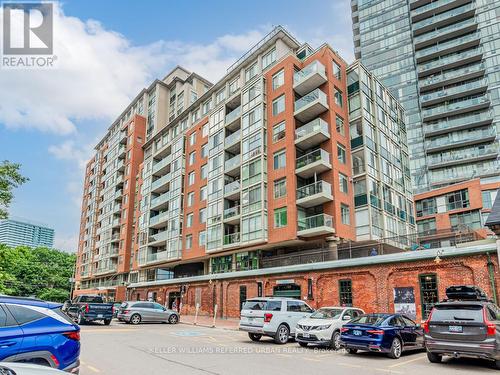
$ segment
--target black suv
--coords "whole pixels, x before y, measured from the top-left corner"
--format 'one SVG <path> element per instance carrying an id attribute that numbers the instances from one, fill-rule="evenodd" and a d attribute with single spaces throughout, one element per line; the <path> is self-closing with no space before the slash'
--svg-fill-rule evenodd
<path id="1" fill-rule="evenodd" d="M 496 368 L 500 369 L 500 310 L 492 301 L 488 300 L 484 292 L 475 286 L 453 286 L 446 289 L 447 299 L 434 306 L 427 320 L 423 324 L 425 344 L 429 361 L 433 363 L 441 362 L 442 356 L 482 358 L 492 361 Z"/>

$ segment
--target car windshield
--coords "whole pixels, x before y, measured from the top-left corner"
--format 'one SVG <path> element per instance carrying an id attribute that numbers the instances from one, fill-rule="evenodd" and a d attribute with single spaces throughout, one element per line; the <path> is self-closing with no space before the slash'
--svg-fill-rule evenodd
<path id="1" fill-rule="evenodd" d="M 436 306 L 432 313 L 431 317 L 431 321 L 460 321 L 483 322 L 483 309 L 481 305 L 449 305 L 447 306 L 443 305 L 441 306 Z"/>
<path id="2" fill-rule="evenodd" d="M 338 319 L 342 313 L 343 309 L 338 309 L 320 308 L 311 315 L 310 318 L 315 319 Z"/>
<path id="3" fill-rule="evenodd" d="M 102 297 L 98 296 L 81 296 L 79 301 L 83 303 L 103 303 L 103 301 Z"/>
<path id="4" fill-rule="evenodd" d="M 378 326 L 382 324 L 386 319 L 388 315 L 363 315 L 354 319 L 349 322 L 351 324 L 362 324 L 367 325 Z"/>

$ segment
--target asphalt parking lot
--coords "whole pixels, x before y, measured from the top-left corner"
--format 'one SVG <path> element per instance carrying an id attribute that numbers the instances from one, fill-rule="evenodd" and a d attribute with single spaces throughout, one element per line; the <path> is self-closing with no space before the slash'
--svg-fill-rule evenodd
<path id="1" fill-rule="evenodd" d="M 282 346 L 274 344 L 269 338 L 264 338 L 259 342 L 251 342 L 246 333 L 216 328 L 208 328 L 183 324 L 172 325 L 164 324 L 145 324 L 134 326 L 113 321 L 110 326 L 96 325 L 82 326 L 81 340 L 82 346 L 80 375 L 104 374 L 109 375 L 140 374 L 156 375 L 173 374 L 232 374 L 299 374 L 322 373 L 354 375 L 367 374 L 426 374 L 439 375 L 496 373 L 486 361 L 463 359 L 447 359 L 441 364 L 432 364 L 428 362 L 425 352 L 420 352 L 405 354 L 398 360 L 390 359 L 382 355 L 367 353 L 350 355 L 342 351 L 337 352 L 327 349 L 311 348 L 302 348 L 294 341 Z"/>

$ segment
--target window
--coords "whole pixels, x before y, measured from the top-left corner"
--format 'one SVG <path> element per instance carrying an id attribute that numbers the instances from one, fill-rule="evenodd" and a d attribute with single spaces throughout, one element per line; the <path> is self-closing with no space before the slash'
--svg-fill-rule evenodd
<path id="1" fill-rule="evenodd" d="M 193 171 L 194 172 L 190 172 L 188 176 L 188 185 L 193 185 L 195 182 L 195 172 Z"/>
<path id="2" fill-rule="evenodd" d="M 462 189 L 464 190 L 457 191 L 446 195 L 446 199 L 447 209 L 448 211 L 451 210 L 470 207 L 469 206 L 468 191 L 468 189 Z"/>
<path id="3" fill-rule="evenodd" d="M 347 194 L 348 192 L 348 180 L 347 176 L 341 173 L 339 173 L 339 177 L 340 191 Z"/>
<path id="4" fill-rule="evenodd" d="M 194 192 L 189 192 L 187 196 L 187 206 L 189 207 L 193 205 L 194 203 Z"/>
<path id="5" fill-rule="evenodd" d="M 209 128 L 208 123 L 202 126 L 202 137 L 206 138 L 208 136 L 209 132 Z"/>
<path id="6" fill-rule="evenodd" d="M 349 206 L 345 205 L 346 204 L 341 204 L 341 222 L 346 225 L 350 225 L 350 210 Z"/>
<path id="7" fill-rule="evenodd" d="M 284 179 L 281 179 L 274 181 L 274 199 L 282 197 L 286 195 L 286 178 L 282 178 Z"/>
<path id="8" fill-rule="evenodd" d="M 236 92 L 239 88 L 239 80 L 238 78 L 234 80 L 229 84 L 229 95 L 231 95 Z"/>
<path id="9" fill-rule="evenodd" d="M 425 275 L 419 275 L 420 286 L 420 290 L 422 307 L 422 319 L 426 320 L 432 308 L 438 301 L 438 293 L 437 276 L 434 274 L 429 274 Z"/>
<path id="10" fill-rule="evenodd" d="M 211 99 L 203 103 L 202 108 L 202 112 L 203 114 L 207 114 L 210 110 L 212 105 L 212 103 Z"/>
<path id="11" fill-rule="evenodd" d="M 199 222 L 201 223 L 205 223 L 206 221 L 206 208 L 201 208 L 199 211 Z"/>
<path id="12" fill-rule="evenodd" d="M 437 213 L 437 209 L 436 200 L 435 198 L 429 198 L 417 201 L 416 202 L 416 213 L 417 217 L 420 217 L 429 215 Z"/>
<path id="13" fill-rule="evenodd" d="M 272 78 L 272 89 L 275 90 L 280 87 L 284 84 L 284 71 L 283 69 L 273 75 Z"/>
<path id="14" fill-rule="evenodd" d="M 194 217 L 193 213 L 189 213 L 187 216 L 186 220 L 186 224 L 187 228 L 190 228 L 193 224 L 193 217 Z"/>
<path id="15" fill-rule="evenodd" d="M 339 162 L 343 164 L 346 164 L 346 150 L 344 146 L 338 143 L 337 144 L 337 154 Z"/>
<path id="16" fill-rule="evenodd" d="M 352 306 L 353 304 L 352 285 L 352 281 L 350 280 L 339 280 L 339 291 L 340 305 L 343 306 Z"/>
<path id="17" fill-rule="evenodd" d="M 192 247 L 192 235 L 188 235 L 186 236 L 185 247 L 187 249 L 191 249 Z"/>
<path id="18" fill-rule="evenodd" d="M 437 219 L 433 218 L 432 219 L 428 219 L 420 220 L 417 221 L 418 234 L 423 235 L 431 235 L 436 233 L 436 220 Z"/>
<path id="19" fill-rule="evenodd" d="M 474 229 L 480 229 L 482 226 L 481 221 L 480 214 L 478 210 L 474 211 L 466 212 L 461 213 L 453 214 L 449 215 L 451 226 L 453 230 Z"/>
<path id="20" fill-rule="evenodd" d="M 283 150 L 277 151 L 273 156 L 274 169 L 276 170 L 281 168 L 285 168 L 286 166 L 286 151 L 284 148 Z"/>
<path id="21" fill-rule="evenodd" d="M 285 108 L 285 96 L 284 94 L 279 97 L 273 100 L 272 105 L 272 112 L 273 116 L 275 116 L 283 112 Z"/>
<path id="22" fill-rule="evenodd" d="M 278 124 L 273 126 L 273 142 L 276 142 L 284 138 L 285 136 L 285 121 L 283 121 Z"/>
<path id="23" fill-rule="evenodd" d="M 263 56 L 262 61 L 263 69 L 264 69 L 276 61 L 276 50 L 274 47 L 273 49 Z"/>
<path id="24" fill-rule="evenodd" d="M 27 323 L 35 321 L 47 317 L 43 313 L 24 307 L 16 305 L 9 305 L 8 309 L 11 313 L 19 325 L 23 325 Z"/>
<path id="25" fill-rule="evenodd" d="M 247 298 L 247 287 L 244 285 L 240 285 L 239 290 L 239 300 L 240 304 L 239 305 L 241 310 Z"/>
<path id="26" fill-rule="evenodd" d="M 343 106 L 343 102 L 342 93 L 339 89 L 335 87 L 334 90 L 334 100 L 335 104 L 336 104 L 340 107 L 341 107 Z"/>
<path id="27" fill-rule="evenodd" d="M 277 228 L 285 227 L 287 224 L 287 209 L 286 207 L 282 207 L 274 210 L 274 227 Z"/>
<path id="28" fill-rule="evenodd" d="M 333 73 L 336 78 L 340 80 L 341 78 L 341 66 L 334 61 L 332 62 L 333 66 Z"/>
<path id="29" fill-rule="evenodd" d="M 206 158 L 208 155 L 208 151 L 207 153 L 208 148 L 208 144 L 206 142 L 203 146 L 202 144 L 201 151 L 201 158 Z"/>
<path id="30" fill-rule="evenodd" d="M 340 117 L 337 114 L 336 119 L 336 131 L 340 134 L 344 134 L 344 120 Z"/>
<path id="31" fill-rule="evenodd" d="M 314 311 L 305 303 L 301 301 L 287 301 L 287 311 L 291 312 L 310 313 Z"/>
<path id="32" fill-rule="evenodd" d="M 207 199 L 207 186 L 205 185 L 200 188 L 200 201 L 203 201 Z"/>
<path id="33" fill-rule="evenodd" d="M 196 153 L 195 151 L 194 151 L 189 154 L 189 165 L 193 165 L 195 161 Z"/>
<path id="34" fill-rule="evenodd" d="M 494 199 L 492 197 L 493 194 L 495 194 L 495 191 L 490 191 L 482 191 L 482 195 L 483 209 L 490 209 L 492 208 Z"/>
<path id="35" fill-rule="evenodd" d="M 196 132 L 193 132 L 190 136 L 189 140 L 190 146 L 193 146 L 195 144 L 196 140 Z"/>
<path id="36" fill-rule="evenodd" d="M 201 166 L 200 171 L 200 178 L 202 179 L 206 179 L 207 177 L 207 164 L 205 164 Z"/>
<path id="37" fill-rule="evenodd" d="M 225 89 L 221 89 L 218 93 L 217 91 L 216 98 L 216 104 L 218 104 L 224 100 L 225 98 Z"/>
<path id="38" fill-rule="evenodd" d="M 245 81 L 247 82 L 257 75 L 257 63 L 254 63 L 253 65 L 245 70 Z"/>
<path id="39" fill-rule="evenodd" d="M 205 246 L 206 242 L 206 231 L 200 231 L 199 234 L 198 239 L 198 243 L 200 247 L 201 247 Z"/>

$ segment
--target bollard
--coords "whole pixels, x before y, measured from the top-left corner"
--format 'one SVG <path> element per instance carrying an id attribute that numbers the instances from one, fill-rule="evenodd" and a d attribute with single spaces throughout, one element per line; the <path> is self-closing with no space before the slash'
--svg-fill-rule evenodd
<path id="1" fill-rule="evenodd" d="M 197 325 L 197 320 L 199 309 L 199 303 L 196 303 L 195 311 L 194 324 L 195 325 Z"/>
<path id="2" fill-rule="evenodd" d="M 218 306 L 216 303 L 214 307 L 214 312 L 213 323 L 212 327 L 216 327 L 216 322 L 217 310 Z"/>

